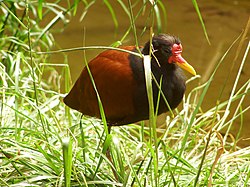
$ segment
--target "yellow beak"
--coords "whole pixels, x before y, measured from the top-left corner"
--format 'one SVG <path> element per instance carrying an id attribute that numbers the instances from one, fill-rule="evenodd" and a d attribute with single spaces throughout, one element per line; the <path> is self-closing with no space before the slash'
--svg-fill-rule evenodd
<path id="1" fill-rule="evenodd" d="M 186 62 L 180 62 L 182 63 L 176 62 L 176 63 L 178 66 L 187 71 L 193 75 L 195 76 L 196 74 L 196 72 L 194 68 L 189 64 L 185 61 Z"/>
<path id="2" fill-rule="evenodd" d="M 193 75 L 195 76 L 196 74 L 196 72 L 193 67 L 189 64 L 188 63 L 181 55 L 182 54 L 178 54 L 174 56 L 173 59 L 173 60 L 178 66 L 187 71 Z"/>

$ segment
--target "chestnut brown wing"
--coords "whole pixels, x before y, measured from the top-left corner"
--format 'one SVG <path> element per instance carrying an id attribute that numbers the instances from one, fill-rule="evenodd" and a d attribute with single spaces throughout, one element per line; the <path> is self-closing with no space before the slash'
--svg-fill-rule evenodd
<path id="1" fill-rule="evenodd" d="M 108 50 L 101 53 L 95 58 L 89 62 L 89 67 L 102 102 L 102 103 L 107 120 L 115 125 L 134 115 L 134 111 L 133 94 L 136 84 L 130 64 L 129 57 L 130 54 L 128 53 L 115 50 Z M 92 116 L 100 118 L 99 108 L 96 93 L 93 87 L 90 77 L 86 68 L 84 68 L 80 76 L 69 93 L 64 99 L 65 104 L 72 108 L 77 110 L 86 115 Z M 134 47 L 130 46 L 122 48 L 128 50 L 134 50 Z"/>

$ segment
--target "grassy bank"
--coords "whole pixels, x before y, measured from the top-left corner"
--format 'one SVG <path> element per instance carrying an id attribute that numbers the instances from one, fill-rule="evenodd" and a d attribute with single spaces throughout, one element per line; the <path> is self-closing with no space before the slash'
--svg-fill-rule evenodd
<path id="1" fill-rule="evenodd" d="M 50 30 L 59 20 L 66 22 L 74 15 L 77 4 L 70 5 L 66 9 L 56 4 L 41 7 L 40 3 L 19 4 L 19 10 L 15 3 L 7 2 L 1 2 L 1 9 L 6 15 L 1 17 L 0 48 L 1 61 L 0 66 L 0 122 L 0 186 L 160 186 L 250 186 L 250 147 L 239 147 L 237 143 L 240 138 L 240 130 L 236 136 L 231 136 L 229 132 L 236 119 L 243 126 L 245 112 L 250 110 L 250 104 L 243 109 L 242 104 L 249 95 L 250 85 L 249 78 L 242 86 L 238 85 L 238 81 L 242 75 L 239 68 L 230 96 L 222 102 L 219 97 L 217 105 L 205 111 L 202 110 L 202 103 L 206 101 L 206 94 L 217 72 L 227 55 L 232 54 L 236 56 L 242 50 L 245 56 L 241 59 L 241 68 L 244 68 L 250 45 L 244 46 L 243 43 L 248 32 L 249 23 L 242 35 L 226 50 L 216 63 L 207 81 L 201 84 L 198 76 L 188 81 L 188 85 L 192 82 L 196 83 L 196 87 L 185 95 L 181 109 L 172 111 L 163 126 L 158 126 L 155 122 L 153 112 L 149 125 L 144 123 L 112 128 L 111 134 L 106 134 L 101 121 L 82 116 L 77 112 L 69 109 L 63 104 L 62 99 L 71 86 L 71 81 L 67 59 L 61 64 L 50 64 L 50 54 L 37 52 L 50 51 L 56 42 Z M 50 11 L 54 11 L 58 15 L 44 27 L 39 26 L 40 20 Z M 132 24 L 137 15 L 132 16 L 132 5 L 124 8 L 131 17 L 131 28 L 128 28 L 128 32 L 133 32 L 136 38 L 136 27 Z M 107 158 L 106 153 L 109 146 L 113 163 Z M 111 17 L 116 20 L 108 1 L 105 2 L 111 13 Z M 154 14 L 158 20 L 157 9 L 153 8 Z M 59 51 L 66 55 L 66 50 Z M 235 52 L 231 47 L 237 47 Z M 158 23 L 157 28 L 162 28 Z M 220 133 L 223 128 L 224 134 Z M 86 7 L 92 5 L 87 3 Z"/>

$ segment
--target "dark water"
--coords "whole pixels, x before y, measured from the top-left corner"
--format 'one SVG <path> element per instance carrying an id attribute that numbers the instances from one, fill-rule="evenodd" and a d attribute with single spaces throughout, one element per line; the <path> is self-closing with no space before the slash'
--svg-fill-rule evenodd
<path id="1" fill-rule="evenodd" d="M 205 37 L 197 15 L 191 1 L 174 0 L 176 1 L 166 1 L 165 5 L 167 12 L 167 19 L 163 26 L 163 32 L 179 36 L 184 47 L 183 57 L 194 67 L 201 78 L 188 86 L 188 92 L 200 82 L 206 81 L 217 63 L 224 53 L 242 32 L 246 25 L 250 14 L 250 0 L 244 0 L 235 1 L 225 0 L 221 0 L 199 1 L 199 6 L 204 20 L 211 44 L 210 46 Z M 107 8 L 101 1 L 97 1 L 89 10 L 82 22 L 79 21 L 83 8 L 82 4 L 79 8 L 76 17 L 74 17 L 64 32 L 55 35 L 55 39 L 62 48 L 68 48 L 82 46 L 101 45 L 106 46 L 120 39 L 130 25 L 129 19 L 118 3 L 112 1 L 118 21 L 118 29 L 116 30 L 111 16 Z M 221 65 L 209 89 L 202 106 L 204 111 L 216 105 L 217 101 L 227 77 L 229 77 L 220 101 L 223 101 L 229 98 L 241 61 L 249 39 L 249 32 L 248 39 L 244 41 L 243 47 L 238 59 L 237 59 L 230 75 L 229 75 L 239 42 L 236 43 Z M 76 52 L 68 53 L 68 57 L 73 81 L 78 77 L 84 64 L 82 52 L 78 51 Z M 244 115 L 241 145 L 249 145 L 250 141 L 245 139 L 250 138 L 250 111 L 247 111 Z M 244 84 L 250 77 L 250 63 L 248 58 L 242 72 L 238 88 Z M 146 9 L 145 14 L 139 17 L 136 21 L 137 33 L 140 35 L 147 19 L 149 9 Z M 127 45 L 134 45 L 133 35 L 131 33 L 122 44 Z M 232 134 L 237 134 L 240 123 L 240 119 L 233 123 L 233 129 Z M 62 63 L 63 57 L 58 54 L 52 59 L 54 63 Z M 101 51 L 95 50 L 86 53 L 89 60 Z M 141 45 L 145 43 L 148 37 L 148 31 L 143 36 L 138 38 Z M 244 108 L 250 105 L 249 93 L 242 107 Z M 139 3 L 134 9 L 135 13 L 140 9 Z"/>

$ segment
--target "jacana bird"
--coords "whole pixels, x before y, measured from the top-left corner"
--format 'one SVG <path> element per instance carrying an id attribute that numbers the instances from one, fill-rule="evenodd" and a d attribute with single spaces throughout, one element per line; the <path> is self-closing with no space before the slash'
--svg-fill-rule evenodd
<path id="1" fill-rule="evenodd" d="M 149 108 L 146 87 L 143 60 L 141 57 L 126 52 L 115 50 L 107 50 L 102 52 L 92 60 L 88 64 L 103 106 L 106 118 L 109 126 L 116 126 L 128 124 L 148 119 L 149 117 Z M 177 37 L 165 34 L 160 34 L 152 38 L 152 48 L 150 46 L 150 42 L 147 42 L 144 47 L 140 47 L 141 53 L 147 56 L 152 49 L 151 70 L 158 83 L 162 79 L 161 89 L 171 109 L 176 108 L 182 100 L 186 88 L 185 83 L 185 77 L 182 70 L 183 69 L 196 76 L 194 68 L 181 56 L 182 50 L 182 46 L 180 41 Z M 100 118 L 100 114 L 97 97 L 88 72 L 85 67 L 71 90 L 64 99 L 64 103 L 71 108 L 76 110 L 85 115 Z M 168 111 L 169 108 L 163 98 L 161 97 L 159 102 L 158 115 Z M 157 103 L 159 92 L 159 87 L 153 80 L 152 84 L 154 103 Z M 124 46 L 123 49 L 135 52 L 137 51 L 135 46 Z"/>

